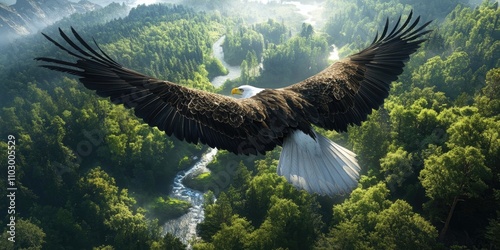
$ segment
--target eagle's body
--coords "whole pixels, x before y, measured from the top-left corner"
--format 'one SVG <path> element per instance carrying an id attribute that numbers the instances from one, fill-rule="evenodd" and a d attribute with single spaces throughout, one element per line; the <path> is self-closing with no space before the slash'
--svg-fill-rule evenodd
<path id="1" fill-rule="evenodd" d="M 283 147 L 277 172 L 296 186 L 316 193 L 330 195 L 349 192 L 356 184 L 360 169 L 353 153 L 313 131 L 312 124 L 330 130 L 345 131 L 349 125 L 360 125 L 372 111 L 380 106 L 388 95 L 391 82 L 403 71 L 404 63 L 425 39 L 420 38 L 430 31 L 423 31 L 428 22 L 416 28 L 419 18 L 410 24 L 412 13 L 400 27 L 400 20 L 388 34 L 388 21 L 381 36 L 377 36 L 368 48 L 335 63 L 316 75 L 296 84 L 280 89 L 261 89 L 246 85 L 233 89 L 233 94 L 241 94 L 243 98 L 239 99 L 189 88 L 174 83 L 153 78 L 126 68 L 114 61 L 97 46 L 98 50 L 93 49 L 72 29 L 73 34 L 81 45 L 77 44 L 60 30 L 61 37 L 74 49 L 67 49 L 51 38 L 45 35 L 54 44 L 77 58 L 76 63 L 43 57 L 35 59 L 51 63 L 42 67 L 65 72 L 78 76 L 85 87 L 95 91 L 100 96 L 110 98 L 112 102 L 134 109 L 136 115 L 151 125 L 190 143 L 201 143 L 238 154 L 252 154 L 265 153 L 279 145 Z"/>
<path id="2" fill-rule="evenodd" d="M 308 134 L 301 130 L 295 130 L 283 136 L 282 149 L 277 169 L 277 173 L 283 176 L 291 183 L 295 186 L 306 190 L 310 192 L 314 192 L 322 194 L 340 194 L 347 193 L 355 187 L 359 178 L 359 173 L 361 169 L 358 164 L 354 153 L 333 142 L 310 128 Z M 239 94 L 243 98 L 250 98 L 265 90 L 248 85 L 244 85 L 232 90 L 232 94 Z"/>

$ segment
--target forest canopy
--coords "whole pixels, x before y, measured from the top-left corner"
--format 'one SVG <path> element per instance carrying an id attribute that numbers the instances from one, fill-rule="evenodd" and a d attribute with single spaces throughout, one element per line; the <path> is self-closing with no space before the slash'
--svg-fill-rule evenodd
<path id="1" fill-rule="evenodd" d="M 262 87 L 282 87 L 317 73 L 328 65 L 331 45 L 336 44 L 342 58 L 366 46 L 388 18 L 394 20 L 412 10 L 425 21 L 433 19 L 432 32 L 422 47 L 412 56 L 400 78 L 393 83 L 389 97 L 381 108 L 373 112 L 361 126 L 349 128 L 347 133 L 319 130 L 324 134 L 354 151 L 363 169 L 363 175 L 357 188 L 350 195 L 328 198 L 297 190 L 275 172 L 280 148 L 261 156 L 247 158 L 221 151 L 208 167 L 211 171 L 191 180 L 189 185 L 205 191 L 228 169 L 228 162 L 235 163 L 227 184 L 206 193 L 205 220 L 197 226 L 199 239 L 189 242 L 195 249 L 330 249 L 334 246 L 351 249 L 373 249 L 500 248 L 500 31 L 498 2 L 486 0 L 477 5 L 469 5 L 468 1 L 344 0 L 322 2 L 324 25 L 316 26 L 297 21 L 295 9 L 278 3 L 263 4 L 243 1 L 203 1 L 192 8 L 181 5 L 139 5 L 128 12 L 126 5 L 112 4 L 98 11 L 71 16 L 45 29 L 44 34 L 55 35 L 59 26 L 65 31 L 72 25 L 86 40 L 94 38 L 107 53 L 125 66 L 140 72 L 195 88 L 226 94 L 233 85 L 250 84 Z M 202 145 L 191 145 L 168 136 L 156 128 L 151 128 L 122 106 L 117 106 L 87 90 L 75 79 L 63 74 L 53 74 L 36 66 L 32 59 L 37 56 L 64 56 L 38 34 L 1 48 L 0 59 L 0 157 L 7 160 L 8 134 L 16 137 L 16 243 L 9 241 L 7 224 L 10 218 L 5 212 L 1 218 L 3 232 L 0 244 L 4 249 L 184 249 L 186 245 L 181 240 L 162 232 L 162 223 L 186 212 L 191 204 L 167 197 L 174 174 L 188 168 L 206 148 Z M 218 89 L 209 84 L 211 79 L 226 72 L 221 63 L 213 57 L 212 44 L 225 34 L 224 52 L 228 63 L 241 66 L 241 76 Z M 257 15 L 240 14 L 242 9 L 254 10 L 260 7 L 264 11 Z M 1 171 L 0 185 L 7 187 L 7 171 Z M 8 203 L 1 202 L 0 211 L 8 211 Z M 7 197 L 8 191 L 0 188 L 1 197 Z M 123 17 L 110 19 L 111 12 Z"/>

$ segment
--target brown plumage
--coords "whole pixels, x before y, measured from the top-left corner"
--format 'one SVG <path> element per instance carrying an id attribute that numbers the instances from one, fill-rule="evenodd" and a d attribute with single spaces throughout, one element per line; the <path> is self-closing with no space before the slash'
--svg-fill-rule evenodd
<path id="1" fill-rule="evenodd" d="M 265 89 L 249 98 L 239 99 L 189 88 L 167 81 L 157 79 L 126 68 L 116 62 L 96 45 L 96 49 L 92 48 L 73 28 L 71 30 L 77 41 L 72 40 L 60 29 L 60 35 L 70 47 L 65 47 L 48 36 L 43 35 L 58 47 L 76 58 L 75 62 L 42 57 L 35 59 L 49 63 L 40 66 L 50 69 L 69 73 L 77 76 L 86 88 L 93 90 L 100 96 L 110 98 L 113 103 L 123 104 L 128 108 L 133 108 L 136 116 L 140 117 L 148 124 L 189 143 L 201 143 L 238 154 L 252 154 L 263 153 L 283 144 L 287 137 L 298 130 L 315 139 L 316 135 L 312 129 L 311 124 L 331 130 L 345 131 L 349 125 L 359 125 L 372 111 L 380 106 L 388 95 L 391 82 L 396 80 L 403 70 L 404 64 L 425 39 L 420 38 L 429 31 L 423 31 L 429 22 L 417 27 L 419 18 L 411 22 L 412 12 L 401 26 L 400 19 L 390 33 L 388 20 L 380 37 L 376 36 L 373 42 L 368 48 L 335 63 L 321 72 L 303 81 L 285 88 L 277 89 Z"/>

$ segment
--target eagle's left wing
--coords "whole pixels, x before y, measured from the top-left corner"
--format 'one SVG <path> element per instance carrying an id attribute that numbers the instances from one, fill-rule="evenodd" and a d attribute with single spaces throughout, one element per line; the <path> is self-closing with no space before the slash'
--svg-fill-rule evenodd
<path id="1" fill-rule="evenodd" d="M 109 97 L 112 102 L 134 110 L 135 115 L 141 118 L 152 127 L 157 127 L 168 135 L 173 135 L 179 139 L 195 144 L 199 142 L 221 149 L 225 149 L 236 154 L 251 154 L 264 153 L 282 143 L 283 133 L 287 132 L 289 127 L 296 126 L 288 116 L 276 117 L 271 118 L 268 109 L 269 105 L 254 99 L 237 99 L 218 94 L 186 87 L 181 85 L 151 77 L 124 67 L 115 61 L 96 45 L 96 50 L 91 46 L 73 29 L 71 30 L 76 40 L 71 39 L 60 29 L 60 34 L 68 46 L 64 46 L 48 36 L 43 35 L 60 49 L 70 54 L 73 58 L 66 61 L 54 58 L 40 57 L 34 59 L 48 63 L 40 66 L 53 70 L 65 72 L 77 76 L 86 88 L 93 90 L 101 97 Z"/>
<path id="2" fill-rule="evenodd" d="M 333 64 L 321 72 L 301 82 L 282 89 L 284 91 L 290 91 L 300 94 L 308 103 L 309 114 L 318 114 L 310 117 L 310 122 L 316 125 L 330 130 L 345 131 L 349 125 L 360 125 L 372 111 L 380 106 L 388 95 L 391 82 L 395 81 L 403 71 L 404 63 L 408 60 L 410 55 L 416 51 L 422 42 L 426 40 L 421 37 L 432 30 L 424 30 L 430 22 L 417 27 L 421 17 L 417 17 L 415 21 L 411 22 L 412 16 L 412 11 L 405 22 L 400 26 L 401 16 L 392 31 L 388 32 L 389 26 L 388 19 L 380 37 L 376 36 L 371 45 L 363 50 Z"/>

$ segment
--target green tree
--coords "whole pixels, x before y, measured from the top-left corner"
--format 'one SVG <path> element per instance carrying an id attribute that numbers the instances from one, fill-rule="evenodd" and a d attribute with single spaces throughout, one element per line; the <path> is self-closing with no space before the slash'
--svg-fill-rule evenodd
<path id="1" fill-rule="evenodd" d="M 379 173 L 380 159 L 386 155 L 390 142 L 390 132 L 385 116 L 385 110 L 375 110 L 372 114 L 368 116 L 368 120 L 362 123 L 361 126 L 356 126 L 350 127 L 348 131 L 349 135 L 349 141 L 353 146 L 354 151 L 358 154 L 360 165 L 364 166 L 365 169 L 369 169 Z"/>
<path id="2" fill-rule="evenodd" d="M 248 249 L 276 249 L 280 247 L 287 249 L 304 249 L 307 245 L 307 238 L 303 238 L 307 235 L 301 235 L 299 230 L 301 225 L 300 220 L 301 215 L 299 207 L 291 200 L 273 197 L 267 215 L 267 217 L 258 229 L 257 229 L 249 235 L 248 245 Z"/>
<path id="3" fill-rule="evenodd" d="M 472 94 L 474 90 L 470 85 L 472 74 L 470 68 L 470 57 L 465 51 L 455 51 L 443 60 L 439 55 L 429 59 L 412 73 L 412 82 L 414 86 L 425 87 L 436 86 L 436 90 L 446 93 L 446 95 L 452 99 L 456 99 L 461 93 L 465 93 Z"/>
<path id="4" fill-rule="evenodd" d="M 480 116 L 477 112 L 469 116 L 460 117 L 457 121 L 450 125 L 447 131 L 449 138 L 447 142 L 448 147 L 454 147 L 459 146 L 464 147 L 471 146 L 477 148 L 485 158 L 485 164 L 489 167 L 494 167 L 500 158 L 499 154 L 500 152 L 500 135 L 498 132 L 500 129 L 500 123 L 497 119 L 491 118 L 487 118 Z"/>
<path id="5" fill-rule="evenodd" d="M 235 249 L 240 249 L 249 244 L 249 240 L 250 234 L 253 230 L 251 223 L 244 218 L 241 218 L 236 215 L 234 215 L 231 219 L 229 224 L 223 224 L 221 229 L 213 236 L 213 240 L 212 245 L 218 249 L 228 249 L 226 250 Z"/>
<path id="6" fill-rule="evenodd" d="M 252 77 L 256 77 L 257 76 L 259 72 L 258 73 L 259 68 L 258 68 L 260 60 L 259 58 L 258 60 L 256 53 L 253 51 L 249 51 L 246 56 L 246 58 L 245 60 L 248 64 L 249 75 Z"/>
<path id="7" fill-rule="evenodd" d="M 180 240 L 169 233 L 166 234 L 166 235 L 162 237 L 160 241 L 153 242 L 150 249 L 155 250 L 162 250 L 166 249 L 171 250 L 182 250 L 186 249 L 187 246 L 180 241 Z"/>
<path id="8" fill-rule="evenodd" d="M 273 19 L 268 19 L 268 21 L 267 22 L 259 23 L 255 24 L 255 30 L 262 34 L 264 38 L 266 44 L 272 43 L 274 44 L 278 44 L 282 43 L 287 40 L 288 29 L 283 23 L 279 23 L 277 22 Z"/>
<path id="9" fill-rule="evenodd" d="M 355 189 L 346 201 L 333 207 L 333 226 L 329 233 L 317 242 L 316 249 L 329 249 L 333 246 L 342 249 L 434 249 L 436 246 L 437 231 L 431 224 L 418 214 L 414 212 L 409 204 L 402 200 L 397 200 L 393 202 L 389 200 L 389 191 L 384 183 L 380 183 L 366 189 L 360 188 Z"/>
<path id="10" fill-rule="evenodd" d="M 388 152 L 386 156 L 380 159 L 381 172 L 385 175 L 385 179 L 388 186 L 392 189 L 396 189 L 396 187 L 400 187 L 409 175 L 413 174 L 412 161 L 412 155 L 407 152 L 401 147 L 400 147 L 393 151 Z"/>
<path id="11" fill-rule="evenodd" d="M 250 80 L 250 72 L 249 68 L 248 63 L 245 59 L 244 62 L 243 60 L 240 67 L 241 69 L 241 73 L 240 77 L 243 83 L 248 83 Z"/>
<path id="12" fill-rule="evenodd" d="M 381 212 L 377 218 L 377 223 L 374 231 L 371 236 L 376 244 L 375 249 L 435 249 L 436 245 L 437 231 L 433 225 L 418 214 L 413 212 L 411 206 L 403 200 L 396 200 L 390 207 Z"/>
<path id="13" fill-rule="evenodd" d="M 313 35 L 309 38 L 298 36 L 291 38 L 285 43 L 277 45 L 270 45 L 267 49 L 263 59 L 263 71 L 260 78 L 256 82 L 257 86 L 261 82 L 268 83 L 272 83 L 271 87 L 282 87 L 292 83 L 297 82 L 317 73 L 325 68 L 328 64 L 327 60 L 329 48 L 326 37 L 318 35 Z"/>
<path id="14" fill-rule="evenodd" d="M 481 74 L 485 74 L 480 69 L 482 65 L 486 65 L 488 69 L 500 66 L 499 63 L 498 51 L 500 50 L 500 42 L 498 39 L 498 18 L 500 11 L 498 4 L 490 0 L 485 0 L 476 8 L 472 8 L 466 5 L 456 5 L 455 9 L 448 14 L 442 26 L 442 31 L 446 46 L 452 51 L 461 49 L 470 56 L 471 70 L 474 75 Z M 474 81 L 478 83 L 482 81 Z"/>
<path id="15" fill-rule="evenodd" d="M 255 54 L 256 58 L 261 58 L 262 54 L 264 50 L 264 39 L 262 35 L 253 29 L 245 27 L 240 27 L 237 32 L 228 32 L 222 46 L 224 51 L 224 57 L 225 61 L 232 65 L 240 65 L 242 61 L 246 58 L 249 52 Z"/>
<path id="16" fill-rule="evenodd" d="M 115 180 L 99 167 L 93 169 L 83 178 L 79 182 L 79 188 L 82 196 L 79 201 L 79 207 L 77 212 L 83 221 L 84 219 L 94 231 L 92 233 L 97 244 L 109 244 L 121 249 L 127 249 L 148 248 L 151 240 L 157 237 L 159 230 L 158 226 L 153 223 L 148 224 L 142 210 L 134 211 L 132 207 L 136 203 L 135 199 L 129 197 L 127 189 L 120 190 L 116 185 Z"/>
<path id="17" fill-rule="evenodd" d="M 6 232 L 1 235 L 2 239 L 0 240 L 1 246 L 0 248 L 5 250 L 16 249 L 36 250 L 40 250 L 44 246 L 46 234 L 41 228 L 34 224 L 29 220 L 21 218 L 16 219 L 15 232 L 15 238 L 14 236 L 15 243 L 7 239 L 12 236 Z"/>
<path id="18" fill-rule="evenodd" d="M 500 114 L 500 68 L 496 68 L 489 71 L 486 75 L 486 81 L 485 79 L 486 85 L 482 89 L 480 93 L 475 98 L 475 104 L 478 108 L 480 113 L 484 116 L 491 117 L 498 117 Z"/>
<path id="19" fill-rule="evenodd" d="M 309 24 L 303 23 L 302 26 L 301 33 L 300 31 L 300 36 L 307 38 L 309 38 L 314 34 L 314 30 L 312 26 Z"/>
<path id="20" fill-rule="evenodd" d="M 487 227 L 486 228 L 486 233 L 485 238 L 489 241 L 490 241 L 491 246 L 496 247 L 500 246 L 500 238 L 498 237 L 500 234 L 500 210 L 498 205 L 500 204 L 500 189 L 495 188 L 494 190 L 493 188 L 493 197 L 497 206 L 496 207 L 496 217 L 492 218 L 489 219 L 489 222 Z M 496 180 L 500 182 L 500 176 L 498 173 L 496 176 Z"/>
<path id="21" fill-rule="evenodd" d="M 427 158 L 424 163 L 424 168 L 420 173 L 419 177 L 427 195 L 431 200 L 443 202 L 450 208 L 443 228 L 440 233 L 440 239 L 444 239 L 457 203 L 464 198 L 478 197 L 487 186 L 485 182 L 490 176 L 491 170 L 484 165 L 484 157 L 478 149 L 470 146 L 464 147 L 457 146 L 444 153 L 438 150 L 432 155 Z"/>
<path id="22" fill-rule="evenodd" d="M 211 201 L 209 200 L 207 205 L 206 203 L 204 208 L 205 212 L 205 218 L 202 223 L 198 224 L 198 228 L 200 231 L 200 236 L 203 240 L 208 241 L 221 229 L 224 224 L 229 225 L 233 215 L 233 211 L 229 200 L 223 191 L 219 196 L 216 203 L 211 204 Z"/>

